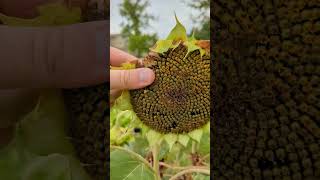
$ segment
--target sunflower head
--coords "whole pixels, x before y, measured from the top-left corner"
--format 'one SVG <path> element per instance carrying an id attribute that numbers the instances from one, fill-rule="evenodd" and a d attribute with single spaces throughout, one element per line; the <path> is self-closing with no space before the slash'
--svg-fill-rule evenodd
<path id="1" fill-rule="evenodd" d="M 155 70 L 155 82 L 151 85 L 142 89 L 131 91 L 131 100 L 134 110 L 142 122 L 149 127 L 161 133 L 181 133 L 188 132 L 201 127 L 209 121 L 210 117 L 210 93 L 209 89 L 210 75 L 210 62 L 208 53 L 202 56 L 199 49 L 188 53 L 188 46 L 182 42 L 175 48 L 169 48 L 166 52 L 160 53 L 152 53 L 145 57 L 143 62 L 145 66 Z"/>
<path id="2" fill-rule="evenodd" d="M 135 112 L 135 119 L 139 119 L 144 130 L 147 129 L 147 137 L 150 144 L 160 140 L 163 136 L 171 146 L 177 141 L 182 145 L 186 145 L 191 138 L 199 142 L 203 132 L 201 128 L 209 126 L 210 116 L 210 54 L 209 41 L 204 41 L 196 40 L 194 36 L 187 38 L 186 30 L 176 17 L 176 25 L 165 40 L 158 40 L 147 56 L 143 58 L 142 62 L 138 67 L 147 67 L 152 69 L 155 73 L 155 81 L 150 86 L 140 89 L 130 91 L 130 96 L 125 95 L 119 98 L 124 102 L 123 98 L 126 97 L 132 106 L 124 110 L 131 110 Z M 128 64 L 123 64 L 123 68 L 127 69 Z"/>
<path id="3" fill-rule="evenodd" d="M 131 92 L 131 100 L 134 110 L 140 119 L 145 125 L 158 132 L 163 133 L 173 133 L 177 134 L 186 133 L 202 127 L 210 120 L 210 53 L 200 46 L 198 41 L 193 36 L 188 39 L 185 29 L 176 17 L 177 24 L 165 40 L 159 40 L 154 47 L 150 49 L 152 51 L 143 59 L 143 66 L 153 69 L 155 73 L 155 80 L 153 84 L 143 89 L 135 90 Z"/>

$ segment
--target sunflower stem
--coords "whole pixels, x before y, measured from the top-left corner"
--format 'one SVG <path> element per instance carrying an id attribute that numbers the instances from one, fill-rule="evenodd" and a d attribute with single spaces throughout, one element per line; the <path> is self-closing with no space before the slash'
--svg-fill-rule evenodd
<path id="1" fill-rule="evenodd" d="M 176 151 L 176 155 L 175 164 L 177 164 L 179 167 L 180 163 L 180 159 L 181 153 L 180 149 L 177 153 Z"/>
<path id="2" fill-rule="evenodd" d="M 158 160 L 159 148 L 160 148 L 158 143 L 155 143 L 153 146 L 152 150 L 153 158 L 153 168 L 155 172 L 156 176 L 156 180 L 161 180 L 159 170 L 159 158 Z"/>
<path id="3" fill-rule="evenodd" d="M 192 141 L 192 149 L 191 150 L 192 154 L 196 153 L 197 146 L 197 142 L 196 141 Z"/>

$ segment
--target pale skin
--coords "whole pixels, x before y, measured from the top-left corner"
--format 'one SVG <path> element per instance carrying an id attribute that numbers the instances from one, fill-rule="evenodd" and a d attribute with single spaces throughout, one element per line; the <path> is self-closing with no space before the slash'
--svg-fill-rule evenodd
<path id="1" fill-rule="evenodd" d="M 154 73 L 151 69 L 147 68 L 137 68 L 139 69 L 127 70 L 110 70 L 110 83 L 111 103 L 118 96 L 120 95 L 121 90 L 130 90 L 142 88 L 149 85 L 153 82 L 155 78 L 155 74 Z M 110 65 L 113 66 L 119 67 L 123 63 L 132 61 L 137 59 L 137 58 L 131 55 L 116 48 L 112 47 L 110 47 Z"/>
<path id="2" fill-rule="evenodd" d="M 150 84 L 154 81 L 154 72 L 150 69 L 144 68 L 133 70 L 110 70 L 110 76 L 107 70 L 109 68 L 108 61 L 108 52 L 110 59 L 110 65 L 115 66 L 119 66 L 123 63 L 137 58 L 125 52 L 110 46 L 110 51 L 101 47 L 106 44 L 106 37 L 109 36 L 106 21 L 91 22 L 53 28 L 33 27 L 12 27 L 0 25 L 0 89 L 0 120 L 5 119 L 5 122 L 0 122 L 0 145 L 3 140 L 2 135 L 8 128 L 12 128 L 12 124 L 32 109 L 36 102 L 42 88 L 73 88 L 84 87 L 104 83 L 110 81 L 111 94 L 111 98 L 117 95 L 119 91 L 126 89 L 136 89 L 144 87 Z M 0 12 L 10 16 L 28 18 L 32 18 L 37 15 L 34 8 L 43 3 L 52 2 L 56 0 L 30 0 L 26 1 L 16 0 L 0 0 Z M 72 0 L 77 4 L 82 6 L 88 0 Z"/>

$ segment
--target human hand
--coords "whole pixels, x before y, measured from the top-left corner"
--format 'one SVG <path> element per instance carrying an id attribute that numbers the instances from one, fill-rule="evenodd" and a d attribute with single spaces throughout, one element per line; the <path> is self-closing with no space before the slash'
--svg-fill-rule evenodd
<path id="1" fill-rule="evenodd" d="M 115 99 L 120 95 L 122 89 L 123 90 L 130 90 L 137 89 L 145 87 L 149 85 L 153 82 L 155 78 L 155 74 L 154 73 L 151 69 L 147 68 L 137 68 L 139 69 L 125 70 L 110 70 L 110 99 L 111 105 Z M 118 49 L 113 47 L 110 47 L 110 65 L 113 66 L 119 66 L 123 63 L 132 61 L 137 59 L 137 58 Z"/>
<path id="2" fill-rule="evenodd" d="M 1 63 L 0 68 L 0 132 L 3 132 L 7 129 L 11 129 L 16 121 L 32 110 L 37 102 L 42 88 L 76 88 L 105 83 L 109 80 L 108 63 L 107 39 L 108 31 L 107 21 L 98 21 L 94 22 L 55 27 L 20 27 L 0 26 L 0 47 L 1 51 L 0 56 Z M 0 134 L 0 138 L 4 135 Z"/>
<path id="3" fill-rule="evenodd" d="M 87 86 L 106 82 L 110 78 L 107 69 L 107 58 L 106 50 L 107 44 L 105 39 L 108 35 L 108 22 L 99 21 L 95 22 L 77 24 L 64 27 L 11 27 L 0 25 L 0 59 L 1 61 L 0 70 L 0 145 L 5 144 L 10 140 L 9 136 L 13 134 L 14 127 L 15 122 L 25 116 L 25 114 L 31 111 L 37 103 L 41 88 L 67 88 Z M 67 2 L 67 6 L 78 6 L 84 9 L 88 0 L 78 0 L 74 1 L 66 0 L 30 0 L 26 1 L 14 0 L 0 0 L 0 13 L 4 14 L 8 16 L 23 18 L 35 18 L 38 14 L 35 7 L 43 4 L 61 1 Z"/>

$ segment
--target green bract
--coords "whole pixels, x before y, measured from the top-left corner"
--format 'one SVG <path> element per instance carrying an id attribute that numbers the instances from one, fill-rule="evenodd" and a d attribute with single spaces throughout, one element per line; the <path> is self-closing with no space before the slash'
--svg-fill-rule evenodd
<path id="1" fill-rule="evenodd" d="M 179 21 L 175 14 L 176 24 L 176 25 L 171 31 L 167 38 L 163 40 L 158 40 L 155 45 L 154 47 L 150 48 L 151 51 L 156 52 L 161 54 L 167 51 L 171 48 L 174 49 L 181 43 L 182 43 L 188 48 L 188 52 L 185 57 L 191 52 L 196 51 L 194 50 L 199 50 L 202 57 L 205 53 L 205 50 L 204 50 L 199 46 L 196 44 L 197 41 L 193 34 L 191 37 L 187 37 L 186 29 L 185 28 Z"/>

